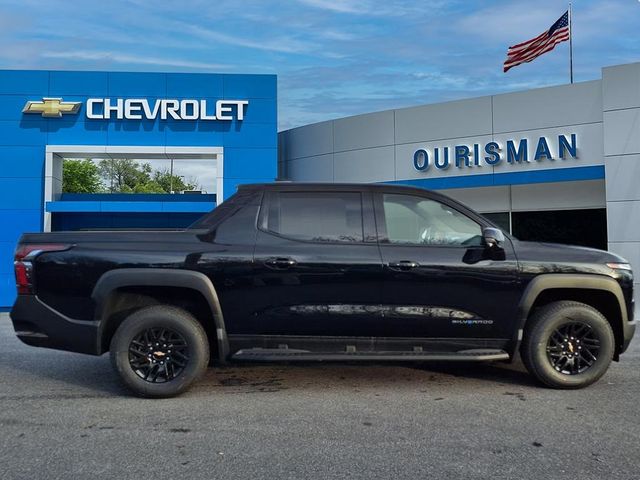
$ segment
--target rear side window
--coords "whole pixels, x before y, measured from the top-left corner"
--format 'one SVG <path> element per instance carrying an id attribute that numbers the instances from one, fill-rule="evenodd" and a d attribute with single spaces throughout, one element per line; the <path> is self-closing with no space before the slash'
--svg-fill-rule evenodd
<path id="1" fill-rule="evenodd" d="M 187 228 L 192 229 L 211 229 L 218 226 L 222 222 L 230 217 L 234 216 L 242 207 L 249 205 L 259 207 L 261 199 L 261 191 L 246 190 L 248 191 L 239 191 L 214 208 L 213 211 L 205 215 Z"/>
<path id="2" fill-rule="evenodd" d="M 256 227 L 256 221 L 259 208 L 259 205 L 246 205 L 232 213 L 219 224 L 215 229 L 213 233 L 213 241 L 218 244 L 241 245 L 252 245 L 255 243 Z"/>
<path id="3" fill-rule="evenodd" d="M 271 232 L 295 240 L 319 242 L 342 242 L 346 243 L 363 242 L 362 198 L 360 193 L 350 192 L 274 192 L 270 196 L 267 225 L 267 229 Z"/>

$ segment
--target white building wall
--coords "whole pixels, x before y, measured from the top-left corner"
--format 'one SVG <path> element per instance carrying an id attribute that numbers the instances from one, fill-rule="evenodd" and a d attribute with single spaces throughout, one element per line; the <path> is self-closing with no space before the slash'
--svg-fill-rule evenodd
<path id="1" fill-rule="evenodd" d="M 526 91 L 386 111 L 344 118 L 296 128 L 280 133 L 280 178 L 298 181 L 375 182 L 446 178 L 603 165 L 603 135 L 602 82 L 598 80 Z M 461 168 L 452 166 L 442 171 L 432 166 L 426 171 L 417 171 L 413 165 L 413 153 L 420 148 L 449 147 L 451 163 L 455 146 L 479 144 L 481 149 L 489 142 L 496 141 L 502 146 L 501 156 L 506 156 L 506 140 L 516 140 L 529 138 L 529 162 L 509 164 L 505 159 L 494 167 L 486 164 Z M 553 153 L 557 157 L 557 141 L 559 134 L 577 134 L 578 158 L 533 161 L 535 144 L 540 136 L 546 137 Z"/>
<path id="2" fill-rule="evenodd" d="M 604 147 L 609 250 L 613 251 L 630 260 L 636 272 L 640 272 L 640 63 L 604 68 L 602 84 L 603 97 Z M 636 274 L 636 289 L 640 286 L 640 275 Z"/>
<path id="3" fill-rule="evenodd" d="M 464 188 L 438 190 L 481 213 L 539 211 L 544 210 L 585 209 L 602 208 L 606 205 L 605 184 L 600 180 L 562 182 L 522 185 L 510 185 L 490 187 Z"/>
<path id="4" fill-rule="evenodd" d="M 585 208 L 607 208 L 609 249 L 630 260 L 636 272 L 640 272 L 640 63 L 604 68 L 601 80 L 366 114 L 300 127 L 280 133 L 280 178 L 301 181 L 356 182 L 377 182 L 464 177 L 471 175 L 487 175 L 486 184 L 492 185 L 492 174 L 548 170 L 563 168 L 604 166 L 605 179 L 555 182 L 484 186 L 473 188 L 451 188 L 442 191 L 481 212 Z M 427 171 L 419 172 L 413 166 L 413 154 L 419 148 L 449 147 L 497 142 L 504 147 L 506 139 L 529 138 L 529 164 L 510 164 L 504 161 L 493 167 L 487 165 L 439 170 L 431 166 Z M 578 158 L 532 161 L 532 145 L 541 136 L 547 137 L 552 148 L 559 134 L 577 134 Z"/>

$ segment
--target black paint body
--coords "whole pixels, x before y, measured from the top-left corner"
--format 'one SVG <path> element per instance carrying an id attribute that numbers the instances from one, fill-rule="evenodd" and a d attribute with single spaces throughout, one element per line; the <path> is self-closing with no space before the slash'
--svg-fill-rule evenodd
<path id="1" fill-rule="evenodd" d="M 97 354 L 102 353 L 99 338 L 90 346 L 76 344 L 90 338 L 104 320 L 97 309 L 94 289 L 102 275 L 113 270 L 146 268 L 196 271 L 207 276 L 216 290 L 233 354 L 234 342 L 243 347 L 273 336 L 316 338 L 329 345 L 332 338 L 351 337 L 393 339 L 420 338 L 428 345 L 485 346 L 504 348 L 517 342 L 524 296 L 531 281 L 542 275 L 580 274 L 614 279 L 620 285 L 627 311 L 625 321 L 633 325 L 632 272 L 610 268 L 605 264 L 626 262 L 612 253 L 586 248 L 523 242 L 506 236 L 499 255 L 486 246 L 408 246 L 385 243 L 378 198 L 385 192 L 425 197 L 447 205 L 485 227 L 495 227 L 488 220 L 447 197 L 420 189 L 387 185 L 279 184 L 246 186 L 195 225 L 183 231 L 108 231 L 25 234 L 19 244 L 63 244 L 71 247 L 64 251 L 41 253 L 34 261 L 34 295 L 20 295 L 12 313 L 16 330 L 41 332 L 40 340 L 26 335 L 20 336 L 26 343 Z M 363 242 L 343 243 L 297 241 L 266 231 L 268 191 L 301 191 L 358 192 L 362 194 Z M 394 269 L 388 265 L 402 261 L 412 261 L 419 265 L 406 271 Z M 69 329 L 88 333 L 60 335 L 59 330 L 66 320 Z M 51 314 L 59 320 L 45 321 Z"/>

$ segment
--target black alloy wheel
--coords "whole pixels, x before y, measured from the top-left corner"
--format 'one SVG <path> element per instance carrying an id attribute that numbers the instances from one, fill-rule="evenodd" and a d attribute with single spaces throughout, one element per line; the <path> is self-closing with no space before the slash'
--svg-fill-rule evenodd
<path id="1" fill-rule="evenodd" d="M 601 345 L 600 339 L 592 327 L 585 323 L 572 321 L 561 325 L 552 332 L 547 344 L 547 355 L 554 369 L 559 372 L 566 375 L 576 375 L 584 372 L 594 365 L 597 360 Z"/>
<path id="2" fill-rule="evenodd" d="M 155 305 L 136 310 L 124 319 L 117 329 L 110 342 L 110 353 L 112 364 L 125 385 L 135 394 L 143 397 L 164 398 L 177 395 L 185 391 L 205 373 L 210 357 L 209 342 L 204 328 L 192 314 L 185 310 L 169 305 Z"/>
<path id="3" fill-rule="evenodd" d="M 610 321 L 598 310 L 590 305 L 570 300 L 563 300 L 550 303 L 535 309 L 526 323 L 520 350 L 522 360 L 528 371 L 539 381 L 552 388 L 572 389 L 583 388 L 595 382 L 605 374 L 616 351 L 616 339 Z"/>
<path id="4" fill-rule="evenodd" d="M 129 346 L 129 364 L 136 374 L 145 381 L 153 383 L 164 383 L 172 380 L 182 373 L 189 361 L 188 345 L 184 337 L 179 333 L 167 328 L 147 328 L 133 338 Z"/>

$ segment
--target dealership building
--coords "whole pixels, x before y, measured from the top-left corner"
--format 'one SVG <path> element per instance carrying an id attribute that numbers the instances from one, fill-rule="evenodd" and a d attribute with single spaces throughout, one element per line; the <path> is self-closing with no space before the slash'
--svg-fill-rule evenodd
<path id="1" fill-rule="evenodd" d="M 42 71 L 0 71 L 0 226 L 0 308 L 12 305 L 16 294 L 13 270 L 13 250 L 22 232 L 106 228 L 166 228 L 186 226 L 235 191 L 238 184 L 273 181 L 277 174 L 277 118 L 276 75 L 262 75 Z M 206 180 L 197 194 L 169 194 L 75 193 L 63 192 L 63 166 L 67 159 L 88 159 L 99 161 L 131 160 L 139 164 L 158 165 L 176 176 L 189 178 L 194 172 Z"/>
<path id="2" fill-rule="evenodd" d="M 574 243 L 609 249 L 626 257 L 640 270 L 640 63 L 603 68 L 600 80 L 359 115 L 277 132 L 276 76 L 264 75 L 40 71 L 0 71 L 0 225 L 0 309 L 11 305 L 15 296 L 12 256 L 16 241 L 23 232 L 77 229 L 173 228 L 185 226 L 233 193 L 238 184 L 279 180 L 334 182 L 379 182 L 403 184 L 439 190 L 483 213 L 519 238 Z M 86 193 L 62 191 L 65 160 L 90 159 L 102 168 L 124 160 L 171 172 L 171 179 L 198 177 L 194 189 L 172 193 L 116 193 L 107 184 L 106 191 Z"/>
<path id="3" fill-rule="evenodd" d="M 600 80 L 385 111 L 332 120 L 281 132 L 279 136 L 279 177 L 296 181 L 355 182 L 384 182 L 410 185 L 438 190 L 466 204 L 489 217 L 518 238 L 579 244 L 612 250 L 630 260 L 635 269 L 640 271 L 640 63 L 603 68 Z"/>

